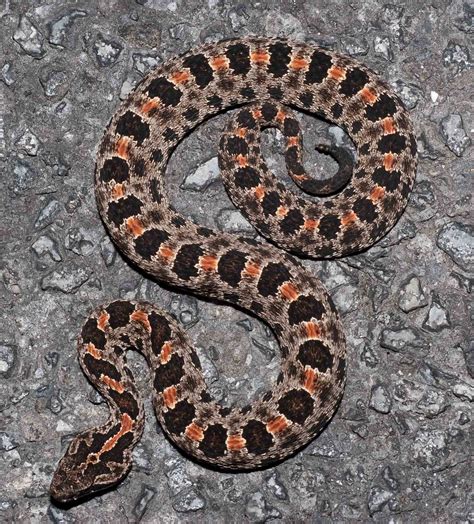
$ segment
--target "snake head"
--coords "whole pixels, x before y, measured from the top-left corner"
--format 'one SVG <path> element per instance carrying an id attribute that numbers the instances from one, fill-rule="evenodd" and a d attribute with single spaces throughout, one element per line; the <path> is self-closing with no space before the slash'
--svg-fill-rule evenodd
<path id="1" fill-rule="evenodd" d="M 127 439 L 123 435 L 120 439 L 114 438 L 114 427 L 97 428 L 82 433 L 74 438 L 65 454 L 59 463 L 52 480 L 50 487 L 50 495 L 54 500 L 64 504 L 70 503 L 87 496 L 104 490 L 116 484 L 125 477 L 131 467 L 130 446 L 131 433 Z"/>

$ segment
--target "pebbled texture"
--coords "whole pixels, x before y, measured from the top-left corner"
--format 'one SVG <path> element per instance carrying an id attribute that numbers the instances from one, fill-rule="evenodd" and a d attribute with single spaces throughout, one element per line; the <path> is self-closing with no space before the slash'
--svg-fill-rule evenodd
<path id="1" fill-rule="evenodd" d="M 242 39 L 207 45 L 170 61 L 146 77 L 112 118 L 99 149 L 96 171 L 96 191 L 99 210 L 113 240 L 130 259 L 156 279 L 250 310 L 268 323 L 279 339 L 282 357 L 281 371 L 275 386 L 258 401 L 244 408 L 224 409 L 210 398 L 195 351 L 172 317 L 151 304 L 119 301 L 98 308 L 88 319 L 79 338 L 79 358 L 84 372 L 108 401 L 112 415 L 106 424 L 76 436 L 60 463 L 51 484 L 51 495 L 61 501 L 73 500 L 119 482 L 131 467 L 131 451 L 143 432 L 143 406 L 124 356 L 129 347 L 144 353 L 152 371 L 156 414 L 166 434 L 182 449 L 202 462 L 228 469 L 251 469 L 283 459 L 310 441 L 331 418 L 343 393 L 345 370 L 345 340 L 337 313 L 322 284 L 281 248 L 310 257 L 326 258 L 347 255 L 369 247 L 390 229 L 402 213 L 413 184 L 416 166 L 416 144 L 409 118 L 401 102 L 375 74 L 351 58 L 310 46 L 280 39 Z M 227 108 L 245 104 L 221 136 L 219 162 L 228 192 L 235 203 L 262 234 L 280 247 L 265 244 L 204 228 L 175 212 L 168 203 L 163 176 L 169 156 L 180 139 L 203 120 Z M 315 113 L 345 128 L 357 147 L 357 163 L 352 169 L 348 158 L 338 151 L 331 151 L 341 162 L 337 176 L 325 185 L 310 179 L 302 165 L 300 128 L 289 107 Z M 326 195 L 341 189 L 335 196 L 315 202 L 302 199 L 275 180 L 262 159 L 259 147 L 260 130 L 269 126 L 278 126 L 287 139 L 286 164 L 294 181 L 313 194 Z"/>

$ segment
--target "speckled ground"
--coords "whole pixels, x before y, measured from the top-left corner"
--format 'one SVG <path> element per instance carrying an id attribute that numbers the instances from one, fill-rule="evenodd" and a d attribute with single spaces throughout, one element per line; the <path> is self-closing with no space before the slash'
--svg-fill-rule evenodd
<path id="1" fill-rule="evenodd" d="M 4 1 L 0 3 L 0 162 L 3 186 L 0 195 L 1 274 L 0 393 L 0 522 L 264 522 L 473 522 L 474 510 L 469 506 L 470 478 L 469 434 L 472 416 L 474 356 L 469 341 L 469 298 L 474 260 L 474 246 L 470 199 L 472 190 L 473 73 L 468 41 L 472 39 L 474 10 L 473 0 L 396 1 L 389 5 L 372 0 L 299 0 L 231 2 L 225 0 L 49 1 Z M 341 313 L 348 338 L 349 366 L 347 390 L 338 414 L 320 437 L 294 458 L 263 472 L 223 475 L 192 463 L 168 444 L 158 428 L 149 403 L 146 433 L 135 454 L 135 466 L 125 482 L 114 490 L 69 509 L 56 507 L 47 496 L 51 475 L 72 434 L 104 419 L 107 409 L 79 370 L 74 341 L 88 312 L 95 305 L 116 298 L 145 298 L 173 311 L 189 331 L 198 348 L 212 392 L 225 404 L 244 401 L 268 388 L 277 373 L 280 355 L 274 339 L 263 324 L 239 311 L 166 290 L 131 268 L 114 249 L 99 219 L 93 195 L 93 167 L 97 143 L 118 102 L 148 69 L 198 43 L 247 34 L 290 36 L 358 56 L 393 85 L 411 111 L 419 139 L 420 161 L 415 189 L 404 217 L 384 240 L 364 254 L 333 262 L 306 262 L 330 290 Z M 205 225 L 255 235 L 255 231 L 233 208 L 218 179 L 216 155 L 219 133 L 228 117 L 221 115 L 199 128 L 179 146 L 170 163 L 168 187 L 177 208 Z M 304 116 L 307 168 L 322 176 L 336 169 L 331 160 L 311 150 L 317 140 L 349 145 L 342 130 Z M 280 137 L 271 131 L 264 135 L 268 165 L 284 177 Z M 151 391 L 146 367 L 139 355 L 130 357 L 143 392 Z"/>

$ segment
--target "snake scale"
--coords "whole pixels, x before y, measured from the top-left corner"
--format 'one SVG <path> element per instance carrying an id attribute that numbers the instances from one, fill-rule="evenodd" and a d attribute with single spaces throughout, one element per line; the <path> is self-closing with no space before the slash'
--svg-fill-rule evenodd
<path id="1" fill-rule="evenodd" d="M 224 408 L 210 396 L 196 352 L 183 330 L 170 315 L 150 303 L 119 300 L 95 309 L 86 321 L 78 340 L 80 367 L 109 404 L 110 416 L 106 424 L 88 430 L 73 438 L 54 475 L 50 490 L 53 499 L 66 503 L 114 485 L 125 477 L 131 466 L 132 450 L 141 436 L 144 424 L 143 403 L 126 362 L 126 350 L 133 349 L 143 353 L 152 373 L 155 412 L 164 431 L 174 444 L 197 460 L 227 470 L 244 470 L 262 467 L 284 459 L 313 439 L 331 418 L 341 398 L 345 379 L 345 340 L 336 309 L 322 284 L 287 251 L 315 258 L 341 257 L 370 247 L 392 227 L 403 212 L 414 181 L 417 152 L 412 125 L 400 99 L 372 71 L 355 60 L 322 48 L 278 38 L 245 38 L 204 45 L 170 61 L 146 75 L 110 120 L 97 154 L 95 186 L 99 212 L 115 244 L 132 261 L 157 280 L 243 308 L 265 321 L 276 334 L 281 350 L 281 370 L 271 390 L 246 407 Z M 166 165 L 174 148 L 185 135 L 211 115 L 239 106 L 222 135 L 219 147 L 219 165 L 229 196 L 269 244 L 203 227 L 176 212 L 171 206 L 164 187 Z M 318 147 L 340 161 L 337 175 L 325 183 L 309 177 L 303 168 L 301 130 L 291 108 L 317 115 L 345 129 L 355 145 L 358 159 L 352 164 L 340 149 Z M 278 181 L 266 166 L 260 150 L 261 130 L 267 127 L 278 127 L 284 137 L 286 166 L 291 177 L 302 189 L 325 198 L 304 199 Z"/>

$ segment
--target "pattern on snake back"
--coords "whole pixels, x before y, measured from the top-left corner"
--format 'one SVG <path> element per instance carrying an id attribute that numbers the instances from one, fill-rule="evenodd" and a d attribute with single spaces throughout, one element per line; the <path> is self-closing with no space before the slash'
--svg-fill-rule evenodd
<path id="1" fill-rule="evenodd" d="M 125 360 L 125 352 L 132 347 L 145 355 L 153 377 L 154 407 L 162 428 L 176 445 L 200 461 L 226 469 L 251 469 L 284 459 L 311 440 L 332 416 L 343 393 L 345 370 L 345 339 L 335 307 L 321 283 L 283 249 L 317 258 L 344 256 L 367 248 L 383 236 L 401 216 L 413 183 L 416 165 L 416 144 L 408 114 L 399 99 L 374 73 L 355 60 L 324 49 L 280 39 L 247 38 L 206 45 L 169 61 L 146 76 L 114 115 L 100 144 L 96 167 L 96 194 L 100 213 L 114 242 L 132 261 L 158 280 L 248 309 L 267 322 L 277 335 L 282 354 L 281 371 L 273 388 L 261 398 L 244 408 L 223 409 L 209 394 L 195 350 L 178 324 L 165 312 L 146 302 L 117 301 L 96 309 L 85 322 L 79 341 L 79 360 L 86 375 L 107 400 L 112 414 L 106 425 L 83 432 L 72 441 L 53 478 L 50 492 L 57 500 L 68 501 L 113 485 L 123 478 L 131 466 L 131 451 L 143 432 L 143 404 Z M 170 205 L 164 187 L 165 169 L 169 156 L 182 137 L 209 116 L 238 105 L 243 106 L 230 121 L 220 140 L 219 163 L 229 195 L 258 230 L 278 247 L 202 227 L 177 213 Z M 303 199 L 276 180 L 263 161 L 259 143 L 262 128 L 277 126 L 285 137 L 287 170 L 297 184 L 319 195 L 334 191 L 310 179 L 302 166 L 301 131 L 291 107 L 319 115 L 346 129 L 356 147 L 358 157 L 348 184 L 347 166 L 340 165 L 338 186 L 346 184 L 336 195 L 314 201 Z"/>

